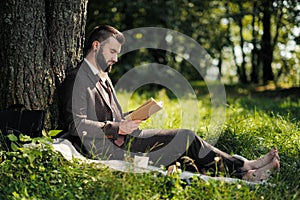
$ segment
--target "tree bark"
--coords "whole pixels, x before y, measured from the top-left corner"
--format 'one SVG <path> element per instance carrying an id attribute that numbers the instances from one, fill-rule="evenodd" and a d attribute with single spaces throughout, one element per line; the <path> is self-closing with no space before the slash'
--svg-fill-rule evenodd
<path id="1" fill-rule="evenodd" d="M 1 0 L 0 38 L 1 40 L 0 46 L 1 50 L 0 57 L 0 71 L 2 75 L 2 79 L 0 85 L 0 90 L 1 100 L 0 109 L 4 109 L 11 104 L 23 104 L 30 109 L 43 109 L 47 111 L 46 123 L 45 126 L 46 130 L 58 128 L 58 111 L 56 95 L 56 90 L 65 76 L 65 71 L 68 66 L 75 65 L 82 56 L 82 52 L 86 12 L 87 0 L 67 0 L 62 2 L 54 0 L 42 0 L 38 1 L 30 0 Z"/>
<path id="2" fill-rule="evenodd" d="M 256 23 L 255 25 L 256 20 L 256 16 L 258 12 L 257 13 L 258 8 L 257 7 L 257 3 L 256 0 L 253 4 L 252 15 L 252 43 L 253 47 L 251 55 L 251 63 L 252 67 L 251 76 L 251 82 L 256 84 L 259 83 L 259 59 L 260 61 L 259 55 L 259 51 L 257 47 L 257 43 L 258 39 L 257 36 L 257 32 L 255 29 Z"/>
<path id="3" fill-rule="evenodd" d="M 49 79 L 51 79 L 51 73 L 45 73 L 49 71 L 49 66 L 45 66 L 43 60 L 43 52 L 45 41 L 45 14 L 41 7 L 46 7 L 43 1 L 34 2 L 20 1 L 16 1 L 3 0 L 1 6 L 2 10 L 1 31 L 1 40 L 4 43 L 0 43 L 1 47 L 1 73 L 3 77 L 1 84 L 1 107 L 3 108 L 11 104 L 17 103 L 21 103 L 32 108 L 42 108 L 44 103 L 38 99 L 43 91 L 44 86 L 49 84 Z M 32 4 L 32 6 L 28 6 L 28 4 Z"/>
<path id="4" fill-rule="evenodd" d="M 244 16 L 244 9 L 242 3 L 243 2 L 238 1 L 239 8 L 241 13 L 242 13 L 241 16 L 238 17 L 237 22 L 238 20 L 239 29 L 240 41 L 240 45 L 242 56 L 242 62 L 240 68 L 239 78 L 241 83 L 245 84 L 249 82 L 248 81 L 246 71 L 246 64 L 245 57 L 246 57 L 244 49 L 244 42 L 245 44 L 243 33 L 243 23 L 242 23 Z"/>
<path id="5" fill-rule="evenodd" d="M 272 2 L 274 1 L 264 0 L 262 4 L 263 14 L 263 20 L 262 18 L 263 26 L 262 46 L 262 53 L 261 51 L 263 66 L 263 83 L 266 84 L 270 81 L 274 81 L 274 75 L 272 69 L 273 54 L 273 50 L 271 42 L 271 12 Z"/>

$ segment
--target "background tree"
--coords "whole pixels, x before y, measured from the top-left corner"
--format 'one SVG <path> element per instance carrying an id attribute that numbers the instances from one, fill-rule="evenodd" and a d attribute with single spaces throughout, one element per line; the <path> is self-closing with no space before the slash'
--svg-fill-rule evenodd
<path id="1" fill-rule="evenodd" d="M 274 76 L 272 68 L 273 52 L 273 48 L 274 44 L 271 43 L 272 38 L 271 37 L 271 17 L 272 7 L 273 1 L 268 0 L 264 0 L 261 5 L 262 9 L 261 10 L 263 15 L 262 19 L 263 27 L 263 32 L 261 46 L 261 51 L 263 66 L 263 83 L 265 83 L 265 84 L 269 81 L 274 81 Z"/>
<path id="2" fill-rule="evenodd" d="M 242 80 L 249 80 L 253 83 L 261 83 L 266 84 L 270 81 L 274 82 L 277 84 L 281 82 L 294 82 L 294 75 L 290 75 L 296 73 L 300 77 L 299 67 L 297 55 L 300 53 L 294 39 L 299 35 L 297 19 L 299 20 L 300 5 L 294 0 L 278 1 L 280 0 L 266 1 L 261 1 L 254 0 L 250 1 L 232 1 L 228 2 L 226 15 L 229 22 L 233 21 L 235 23 L 228 23 L 229 33 L 231 36 L 230 40 L 232 49 L 236 49 L 238 42 L 234 43 L 234 41 L 238 40 L 240 44 L 240 50 L 233 51 L 233 55 L 237 69 L 237 74 L 241 83 L 245 82 Z M 297 62 L 286 62 L 286 55 L 294 58 Z M 285 48 L 293 49 L 288 52 L 285 54 Z M 289 75 L 286 73 L 282 74 L 283 71 L 293 72 Z M 297 80 L 295 85 L 299 85 L 299 77 Z M 236 61 L 240 59 L 240 63 Z M 290 43 L 293 45 L 288 45 Z"/>
<path id="3" fill-rule="evenodd" d="M 251 82 L 256 84 L 259 83 L 259 69 L 260 61 L 258 45 L 258 31 L 254 28 L 256 25 L 259 17 L 258 14 L 258 8 L 257 3 L 258 2 L 254 1 L 252 7 L 252 18 L 251 22 L 252 32 L 252 38 L 251 42 L 253 46 L 252 50 L 251 51 L 251 63 L 252 67 L 251 74 Z"/>
<path id="4" fill-rule="evenodd" d="M 163 1 L 156 1 L 138 0 L 133 2 L 112 0 L 108 2 L 93 0 L 89 0 L 87 30 L 88 33 L 94 25 L 101 23 L 112 24 L 122 30 L 128 30 L 134 28 L 146 27 L 150 26 L 166 28 L 181 32 L 194 39 L 205 48 L 212 58 L 215 64 L 221 71 L 223 76 L 223 80 L 237 80 L 242 83 L 267 83 L 271 81 L 278 83 L 282 81 L 300 85 L 300 78 L 299 61 L 299 46 L 296 42 L 299 37 L 299 16 L 300 4 L 295 0 L 284 0 L 260 1 L 256 0 L 244 1 L 215 0 L 209 1 L 186 0 L 174 1 L 169 0 Z M 199 76 L 196 76 L 197 72 L 183 59 L 178 60 L 175 55 L 157 51 L 149 50 L 144 50 L 131 53 L 122 57 L 119 64 L 123 66 L 112 72 L 114 81 L 128 70 L 142 62 L 161 61 L 178 70 L 189 80 L 199 80 Z"/>
<path id="5" fill-rule="evenodd" d="M 65 70 L 69 67 L 76 64 L 82 57 L 82 52 L 85 29 L 87 0 L 68 0 L 64 1 L 54 0 L 42 0 L 38 1 L 30 0 L 19 0 L 17 1 L 5 0 L 0 1 L 0 11 L 1 15 L 0 22 L 0 50 L 0 71 L 2 78 L 0 85 L 0 91 L 1 99 L 0 108 L 3 109 L 12 104 L 24 104 L 27 108 L 36 109 L 43 109 L 47 110 L 47 118 L 46 129 L 57 128 L 58 124 L 58 115 L 56 90 L 65 76 Z"/>

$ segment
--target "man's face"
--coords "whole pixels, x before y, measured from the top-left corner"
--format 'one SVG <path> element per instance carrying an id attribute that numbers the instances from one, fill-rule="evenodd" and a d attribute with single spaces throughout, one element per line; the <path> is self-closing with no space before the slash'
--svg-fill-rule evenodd
<path id="1" fill-rule="evenodd" d="M 110 72 L 113 64 L 117 62 L 118 60 L 118 53 L 120 53 L 121 49 L 121 45 L 115 38 L 111 37 L 110 37 L 100 45 L 100 47 L 96 54 L 96 62 L 98 66 L 99 67 L 105 72 Z"/>

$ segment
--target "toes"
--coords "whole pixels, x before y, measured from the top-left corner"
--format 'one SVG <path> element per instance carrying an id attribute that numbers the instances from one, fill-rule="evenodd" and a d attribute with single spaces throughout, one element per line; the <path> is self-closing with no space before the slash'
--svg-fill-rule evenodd
<path id="1" fill-rule="evenodd" d="M 274 157 L 269 164 L 261 168 L 252 170 L 248 170 L 247 174 L 243 177 L 243 180 L 252 181 L 261 181 L 266 180 L 270 178 L 272 174 L 278 171 L 280 167 L 280 162 Z"/>
<path id="2" fill-rule="evenodd" d="M 278 160 L 280 160 L 279 153 L 278 155 L 278 151 L 275 147 L 274 154 L 275 158 Z"/>
<path id="3" fill-rule="evenodd" d="M 272 156 L 277 156 L 275 155 L 279 153 L 278 152 L 277 148 L 275 148 L 270 151 L 270 152 Z"/>
<path id="4" fill-rule="evenodd" d="M 278 150 L 279 149 L 275 148 L 270 151 L 271 155 L 277 159 L 278 160 L 280 160 L 279 153 L 278 155 Z"/>
<path id="5" fill-rule="evenodd" d="M 274 169 L 276 169 L 276 170 L 280 169 L 280 162 L 277 158 Z"/>
<path id="6" fill-rule="evenodd" d="M 245 176 L 244 175 L 243 180 L 254 182 L 263 181 L 269 179 L 271 175 L 271 171 L 269 170 L 264 171 L 256 170 L 249 170 Z"/>

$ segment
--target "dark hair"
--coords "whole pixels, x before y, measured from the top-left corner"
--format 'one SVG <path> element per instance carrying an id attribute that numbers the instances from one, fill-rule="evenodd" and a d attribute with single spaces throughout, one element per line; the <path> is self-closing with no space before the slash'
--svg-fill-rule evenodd
<path id="1" fill-rule="evenodd" d="M 108 25 L 102 25 L 94 28 L 85 44 L 85 48 L 84 46 L 85 52 L 88 52 L 92 46 L 92 43 L 95 41 L 103 42 L 104 41 L 110 37 L 114 37 L 120 44 L 123 44 L 125 42 L 125 38 L 123 34 L 113 27 Z"/>

